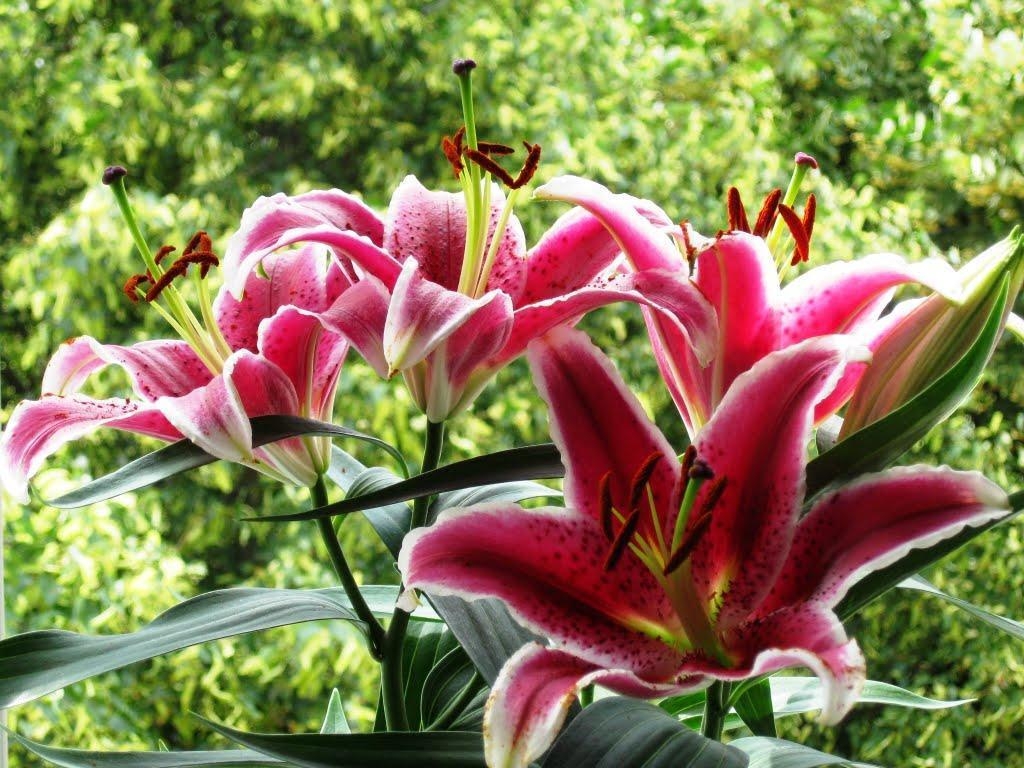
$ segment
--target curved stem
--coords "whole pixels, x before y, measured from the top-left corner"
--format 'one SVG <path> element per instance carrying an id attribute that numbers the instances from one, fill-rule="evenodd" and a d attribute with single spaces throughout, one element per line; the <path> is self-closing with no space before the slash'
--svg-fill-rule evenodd
<path id="1" fill-rule="evenodd" d="M 345 557 L 334 529 L 332 519 L 328 517 L 317 520 L 319 530 L 335 570 L 356 614 L 367 625 L 369 650 L 372 657 L 378 661 L 382 659 L 385 642 L 385 631 L 374 615 L 363 597 Z M 324 506 L 329 502 L 322 474 L 310 489 L 314 505 L 318 507 Z"/>
<path id="2" fill-rule="evenodd" d="M 723 681 L 717 681 L 706 690 L 706 698 L 701 730 L 702 735 L 720 742 L 724 726 L 726 716 L 728 712 L 728 704 L 731 684 Z"/>
<path id="3" fill-rule="evenodd" d="M 409 722 L 405 707 L 402 667 L 402 650 L 411 614 L 396 606 L 384 640 L 381 676 L 381 696 L 388 731 L 409 731 Z M 420 475 L 438 467 L 443 446 L 444 422 L 432 422 L 428 420 Z M 411 519 L 411 530 L 425 525 L 432 496 L 415 499 Z"/>

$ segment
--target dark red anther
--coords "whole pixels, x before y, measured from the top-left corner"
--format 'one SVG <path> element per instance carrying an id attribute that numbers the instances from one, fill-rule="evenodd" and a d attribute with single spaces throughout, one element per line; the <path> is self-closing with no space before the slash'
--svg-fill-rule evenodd
<path id="1" fill-rule="evenodd" d="M 728 223 L 730 231 L 737 231 L 749 233 L 751 230 L 739 191 L 736 187 L 730 187 L 727 194 Z"/>
<path id="2" fill-rule="evenodd" d="M 159 296 L 162 291 L 170 285 L 172 281 L 186 272 L 188 264 L 181 261 L 186 257 L 181 257 L 178 261 L 174 262 L 152 286 L 146 293 L 145 298 L 146 302 L 152 302 Z"/>
<path id="3" fill-rule="evenodd" d="M 481 141 L 482 142 L 478 142 L 478 149 L 485 154 L 490 155 L 507 155 L 514 154 L 515 150 L 509 146 L 501 144 Z"/>
<path id="4" fill-rule="evenodd" d="M 535 174 L 539 165 L 541 154 L 541 147 L 538 143 L 532 145 L 524 141 L 523 144 L 527 151 L 527 157 L 522 168 L 518 174 L 514 182 L 509 186 L 513 189 L 518 189 L 528 184 Z"/>
<path id="5" fill-rule="evenodd" d="M 201 278 L 205 277 L 211 267 L 219 265 L 219 260 L 215 255 L 210 252 L 191 252 L 193 253 L 184 254 L 172 264 L 171 270 L 175 268 L 179 265 L 183 265 L 182 274 L 187 270 L 187 266 L 191 264 L 196 264 L 200 265 L 200 274 Z"/>
<path id="6" fill-rule="evenodd" d="M 711 522 L 711 514 L 705 514 L 697 519 L 678 548 L 670 557 L 663 570 L 663 575 L 668 576 L 682 565 L 689 557 L 707 530 Z"/>
<path id="7" fill-rule="evenodd" d="M 612 543 L 605 561 L 603 567 L 606 572 L 611 570 L 618 562 L 636 531 L 640 520 L 640 510 L 636 508 L 626 520 L 615 539 Z"/>
<path id="8" fill-rule="evenodd" d="M 613 504 L 610 485 L 612 473 L 609 469 L 602 477 L 599 482 L 598 488 L 599 504 L 599 513 L 602 529 L 607 540 L 611 541 L 614 535 L 613 528 Z"/>
<path id="9" fill-rule="evenodd" d="M 515 180 L 510 174 L 495 161 L 482 152 L 471 148 L 466 148 L 463 153 L 468 159 L 475 163 L 485 171 L 490 173 L 501 180 L 506 186 L 511 187 Z"/>
<path id="10" fill-rule="evenodd" d="M 176 250 L 175 246 L 165 245 L 160 247 L 154 256 L 154 260 L 156 264 L 160 264 L 165 257 Z"/>
<path id="11" fill-rule="evenodd" d="M 779 212 L 794 238 L 795 242 L 796 251 L 799 256 L 799 261 L 806 261 L 809 257 L 809 240 L 803 224 L 800 218 L 792 208 L 780 203 Z"/>
<path id="12" fill-rule="evenodd" d="M 726 486 L 726 478 L 723 476 L 712 480 L 708 486 L 708 490 L 700 509 L 699 516 L 703 517 L 709 514 L 721 498 Z"/>
<path id="13" fill-rule="evenodd" d="M 138 295 L 138 289 L 140 284 L 153 282 L 151 276 L 147 274 L 137 274 L 129 277 L 123 287 L 123 291 L 129 300 L 133 303 L 138 303 L 140 299 Z"/>
<path id="14" fill-rule="evenodd" d="M 690 470 L 696 457 L 696 449 L 693 445 L 689 445 L 685 450 L 681 462 L 681 476 L 684 478 L 688 478 Z"/>
<path id="15" fill-rule="evenodd" d="M 812 192 L 808 197 L 803 213 L 802 222 L 808 243 L 808 249 L 813 230 L 816 211 L 816 198 Z M 798 249 L 794 249 L 791 261 L 791 265 L 795 265 L 801 260 Z M 807 261 L 809 256 L 805 255 L 802 261 Z"/>
<path id="16" fill-rule="evenodd" d="M 753 230 L 753 234 L 758 237 L 765 238 L 769 233 L 776 220 L 778 206 L 782 198 L 782 189 L 776 188 L 767 195 L 760 211 Z"/>
<path id="17" fill-rule="evenodd" d="M 442 140 L 442 149 L 446 157 L 453 169 L 458 179 L 464 169 L 462 161 L 462 143 L 465 132 L 465 126 L 462 126 L 453 137 L 444 136 Z"/>
<path id="18" fill-rule="evenodd" d="M 646 458 L 635 472 L 630 484 L 629 493 L 628 509 L 635 509 L 639 504 L 645 489 L 658 463 L 664 458 L 660 452 L 654 451 Z"/>

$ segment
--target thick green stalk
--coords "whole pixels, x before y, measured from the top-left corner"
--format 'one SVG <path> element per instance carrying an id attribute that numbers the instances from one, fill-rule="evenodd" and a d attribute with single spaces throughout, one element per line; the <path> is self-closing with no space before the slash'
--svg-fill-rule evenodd
<path id="1" fill-rule="evenodd" d="M 397 605 L 385 636 L 381 675 L 381 696 L 388 731 L 406 731 L 410 728 L 404 700 L 404 683 L 402 671 L 402 650 L 411 614 Z M 425 443 L 421 474 L 437 468 L 443 446 L 444 422 L 428 422 Z M 431 496 L 417 498 L 414 502 L 411 523 L 411 530 L 426 524 Z"/>
<path id="2" fill-rule="evenodd" d="M 358 617 L 367 625 L 369 650 L 372 657 L 378 661 L 382 659 L 385 642 L 385 631 L 372 612 L 361 593 L 339 543 L 331 517 L 317 519 L 319 530 L 335 570 Z M 327 491 L 322 475 L 317 478 L 316 484 L 310 488 L 311 497 L 316 508 L 328 504 Z"/>
<path id="3" fill-rule="evenodd" d="M 719 681 L 712 684 L 706 691 L 706 698 L 701 730 L 702 735 L 720 742 L 722 735 L 726 716 L 728 712 L 728 704 L 730 696 L 731 683 Z"/>

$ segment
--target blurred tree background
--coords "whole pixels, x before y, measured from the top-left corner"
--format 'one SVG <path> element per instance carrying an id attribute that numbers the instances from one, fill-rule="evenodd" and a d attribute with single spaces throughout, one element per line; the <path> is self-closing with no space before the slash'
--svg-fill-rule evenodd
<path id="1" fill-rule="evenodd" d="M 457 88 L 448 65 L 457 55 L 477 58 L 477 106 L 482 136 L 513 145 L 526 138 L 545 147 L 539 180 L 570 171 L 652 200 L 709 234 L 725 225 L 723 192 L 735 184 L 750 202 L 786 182 L 795 150 L 816 155 L 823 169 L 812 181 L 820 202 L 812 258 L 816 264 L 877 251 L 942 256 L 957 264 L 1024 222 L 1024 3 L 1007 0 L 874 0 L 868 3 L 554 1 L 541 4 L 495 0 L 475 7 L 456 2 L 239 0 L 235 2 L 41 0 L 0 5 L 0 81 L 6 86 L 0 120 L 0 246 L 3 419 L 16 401 L 36 396 L 45 362 L 61 340 L 86 333 L 115 344 L 168 335 L 157 315 L 124 300 L 120 285 L 139 266 L 100 172 L 113 161 L 130 168 L 129 189 L 151 244 L 183 244 L 194 230 L 207 229 L 221 250 L 245 207 L 261 194 L 338 186 L 383 209 L 400 178 L 412 172 L 428 185 L 455 188 L 438 143 L 461 124 Z M 309 499 L 236 468 L 215 465 L 169 484 L 79 511 L 6 505 L 5 520 L 8 632 L 56 627 L 92 632 L 127 632 L 189 595 L 223 586 L 321 586 L 332 583 L 314 531 L 295 524 L 272 528 L 238 522 L 258 510 L 301 508 Z M 188 711 L 254 730 L 315 730 L 332 684 L 343 690 L 350 718 L 363 725 L 372 718 L 374 670 L 353 637 L 336 627 L 306 625 L 199 647 L 91 680 L 10 712 L 12 725 L 29 737 L 64 746 L 116 748 L 194 747 L 221 744 Z M 974 704 L 938 714 L 860 706 L 838 729 L 820 729 L 809 719 L 783 721 L 783 736 L 887 766 L 1022 766 L 1024 655 L 1018 645 L 926 595 L 897 593 L 866 610 L 850 626 L 868 656 L 869 676 L 939 698 L 978 698 Z M 970 406 L 918 445 L 913 458 L 984 471 L 1011 491 L 1021 487 L 1024 388 L 1020 347 L 1008 339 Z M 1023 615 L 1024 559 L 1019 523 L 990 533 L 927 575 L 948 591 L 1013 618 Z M 544 420 L 523 365 L 508 369 L 452 430 L 451 458 L 544 438 Z M 385 385 L 354 357 L 347 365 L 336 420 L 391 439 L 416 456 L 423 426 L 400 387 Z M 587 319 L 586 326 L 632 375 L 644 400 L 669 434 L 682 432 L 652 363 L 636 309 L 618 306 Z M 111 469 L 153 447 L 112 433 L 64 449 L 37 481 L 45 497 Z M 395 580 L 375 559 L 377 542 L 359 520 L 349 520 L 341 533 L 366 583 Z M 563 208 L 535 202 L 518 210 L 534 238 Z M 123 392 L 122 378 L 102 376 L 95 391 Z M 350 445 L 366 463 L 381 458 Z M 14 766 L 36 764 L 16 750 Z"/>

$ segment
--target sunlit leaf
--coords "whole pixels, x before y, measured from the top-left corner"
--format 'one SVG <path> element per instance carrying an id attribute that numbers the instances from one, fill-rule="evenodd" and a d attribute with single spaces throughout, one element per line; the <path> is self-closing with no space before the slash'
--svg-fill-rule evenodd
<path id="1" fill-rule="evenodd" d="M 328 707 L 321 726 L 320 733 L 331 734 L 337 734 L 350 733 L 351 729 L 345 715 L 342 700 L 338 688 L 333 688 L 328 703 Z"/>
<path id="2" fill-rule="evenodd" d="M 819 766 L 840 766 L 844 768 L 878 768 L 869 764 L 850 761 L 840 757 L 830 755 L 799 744 L 775 738 L 754 736 L 735 740 L 730 743 L 731 746 L 742 751 L 749 756 L 749 768 L 819 768 Z"/>
<path id="3" fill-rule="evenodd" d="M 1024 640 L 1024 624 L 995 614 L 960 598 L 955 597 L 941 590 L 922 577 L 914 576 L 899 583 L 898 587 L 915 590 L 934 595 L 967 612 L 986 623 L 1019 640 Z"/>

